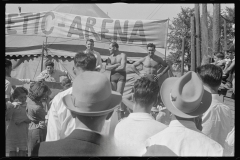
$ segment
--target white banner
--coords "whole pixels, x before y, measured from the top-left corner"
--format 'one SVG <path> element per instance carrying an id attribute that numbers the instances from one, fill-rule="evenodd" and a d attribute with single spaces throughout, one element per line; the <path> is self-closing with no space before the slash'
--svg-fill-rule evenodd
<path id="1" fill-rule="evenodd" d="M 145 46 L 149 43 L 153 43 L 159 48 L 165 48 L 165 43 L 167 34 L 168 20 L 143 20 L 121 19 L 117 19 L 103 18 L 84 16 L 71 14 L 61 13 L 52 11 L 50 12 L 33 13 L 11 14 L 6 14 L 5 23 L 5 35 L 35 35 L 53 37 L 57 37 L 73 39 L 85 40 L 90 38 L 98 42 L 108 43 L 115 40 L 118 44 L 127 45 L 134 45 Z"/>

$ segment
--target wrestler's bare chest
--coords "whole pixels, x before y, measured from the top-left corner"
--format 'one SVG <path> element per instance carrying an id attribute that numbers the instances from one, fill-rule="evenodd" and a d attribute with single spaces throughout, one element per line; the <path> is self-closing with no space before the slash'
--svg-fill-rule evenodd
<path id="1" fill-rule="evenodd" d="M 113 55 L 109 56 L 110 61 L 110 65 L 111 64 L 121 63 L 121 60 L 122 58 L 120 54 L 115 56 Z"/>

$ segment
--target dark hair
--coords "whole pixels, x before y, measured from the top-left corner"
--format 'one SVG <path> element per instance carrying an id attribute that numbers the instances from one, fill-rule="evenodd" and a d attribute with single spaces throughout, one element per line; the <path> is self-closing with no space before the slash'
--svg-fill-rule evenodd
<path id="1" fill-rule="evenodd" d="M 147 45 L 147 49 L 149 47 L 153 47 L 155 50 L 156 46 L 152 43 L 148 43 Z"/>
<path id="2" fill-rule="evenodd" d="M 92 39 L 87 39 L 86 42 L 87 44 L 88 41 L 94 43 L 94 40 Z"/>
<path id="3" fill-rule="evenodd" d="M 5 68 L 7 68 L 11 66 L 12 66 L 12 62 L 10 60 L 6 59 L 5 60 Z"/>
<path id="4" fill-rule="evenodd" d="M 83 68 L 82 69 L 87 71 L 91 71 L 95 70 L 96 66 L 96 57 L 92 54 L 86 54 L 82 51 L 78 51 L 80 52 L 77 52 L 74 58 L 74 65 L 77 67 Z"/>
<path id="5" fill-rule="evenodd" d="M 45 67 L 50 66 L 54 67 L 54 63 L 52 61 L 48 60 L 45 62 Z"/>
<path id="6" fill-rule="evenodd" d="M 16 87 L 18 88 L 14 89 L 12 96 L 13 100 L 17 98 L 19 96 L 24 93 L 27 95 L 28 95 L 28 90 L 26 88 L 22 87 Z"/>
<path id="7" fill-rule="evenodd" d="M 116 47 L 118 50 L 119 46 L 117 42 L 111 42 L 110 44 L 114 47 Z"/>
<path id="8" fill-rule="evenodd" d="M 134 83 L 134 93 L 133 95 L 136 103 L 146 106 L 148 106 L 153 103 L 156 103 L 159 90 L 159 87 L 157 82 L 151 80 L 146 77 L 143 77 L 139 79 Z"/>
<path id="9" fill-rule="evenodd" d="M 215 54 L 216 57 L 222 59 L 224 59 L 225 55 L 224 57 L 224 53 L 220 52 L 219 52 Z"/>
<path id="10" fill-rule="evenodd" d="M 208 86 L 212 88 L 219 87 L 221 83 L 222 79 L 222 75 L 223 73 L 221 68 L 220 67 L 213 64 L 204 64 L 206 65 L 199 66 L 196 71 L 197 71 L 198 75 L 199 75 L 203 82 L 204 83 L 208 85 Z"/>
<path id="11" fill-rule="evenodd" d="M 61 86 L 63 87 L 70 88 L 72 85 L 72 83 L 70 79 L 68 78 L 64 78 L 61 82 Z"/>
<path id="12" fill-rule="evenodd" d="M 34 82 L 30 84 L 29 93 L 28 97 L 32 100 L 35 101 L 39 101 L 48 93 L 46 92 L 51 92 L 51 91 L 47 85 L 44 82 L 40 81 L 36 81 L 38 82 Z"/>

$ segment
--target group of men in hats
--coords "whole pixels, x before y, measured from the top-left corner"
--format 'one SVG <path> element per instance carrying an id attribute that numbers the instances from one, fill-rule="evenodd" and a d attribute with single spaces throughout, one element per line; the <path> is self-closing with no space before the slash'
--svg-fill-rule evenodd
<path id="1" fill-rule="evenodd" d="M 118 155 L 133 156 L 223 156 L 224 148 L 218 141 L 202 133 L 195 125 L 194 118 L 204 115 L 206 119 L 206 125 L 210 124 L 211 119 L 206 118 L 214 114 L 212 111 L 208 111 L 215 101 L 214 97 L 216 86 L 212 87 L 211 83 L 213 80 L 208 84 L 209 79 L 204 78 L 204 74 L 210 73 L 215 69 L 211 65 L 198 70 L 198 74 L 191 71 L 179 78 L 175 77 L 167 78 L 159 88 L 156 80 L 159 77 L 143 76 L 135 82 L 133 89 L 133 112 L 126 118 L 116 124 L 113 136 L 101 134 L 107 120 L 112 119 L 116 116 L 115 111 L 117 107 L 122 101 L 122 95 L 112 90 L 110 81 L 104 74 L 95 71 L 96 65 L 96 57 L 89 54 L 85 54 L 79 51 L 74 58 L 74 69 L 76 72 L 76 78 L 74 79 L 72 87 L 60 93 L 53 99 L 49 114 L 48 131 L 46 141 L 35 146 L 32 155 L 35 156 L 113 156 Z M 156 104 L 159 94 L 164 104 L 171 114 L 171 121 L 169 126 L 156 121 L 150 114 L 152 106 Z M 218 78 L 223 77 L 221 72 Z M 205 114 L 208 110 L 207 116 Z"/>

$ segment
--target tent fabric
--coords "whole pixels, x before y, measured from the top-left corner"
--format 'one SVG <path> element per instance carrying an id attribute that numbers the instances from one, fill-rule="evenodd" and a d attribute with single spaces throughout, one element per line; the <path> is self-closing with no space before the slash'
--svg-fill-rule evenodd
<path id="1" fill-rule="evenodd" d="M 73 58 L 77 51 L 86 49 L 85 45 L 86 41 L 64 39 L 62 38 L 50 38 L 34 36 L 26 36 L 6 35 L 6 42 L 5 57 L 10 58 L 13 64 L 13 70 L 11 76 L 15 78 L 24 79 L 29 78 L 33 80 L 40 74 L 41 70 L 41 58 L 43 43 L 47 41 L 46 50 L 43 51 L 46 56 L 43 61 L 43 65 L 45 63 L 46 59 L 50 59 L 54 61 L 54 69 L 60 69 L 65 70 L 69 73 L 71 78 L 74 79 L 75 76 L 72 71 L 73 65 Z M 99 8 L 94 4 L 61 4 L 53 11 L 67 13 L 98 17 L 107 18 L 109 17 Z M 119 50 L 127 55 L 128 59 L 128 63 L 132 63 L 142 57 L 147 56 L 147 51 L 146 47 L 132 46 L 125 46 L 119 45 Z M 131 89 L 134 83 L 138 76 L 131 70 L 130 64 L 127 64 L 127 80 L 124 91 L 124 95 L 130 94 Z M 109 55 L 109 43 L 95 43 L 95 50 L 101 54 L 103 61 L 105 61 Z M 161 53 L 156 50 L 155 54 L 163 58 L 165 56 Z M 100 70 L 109 77 L 109 72 L 104 70 Z M 30 85 L 26 84 L 24 85 L 28 90 Z M 62 80 L 63 77 L 59 79 Z M 45 69 L 45 67 L 42 68 Z"/>

